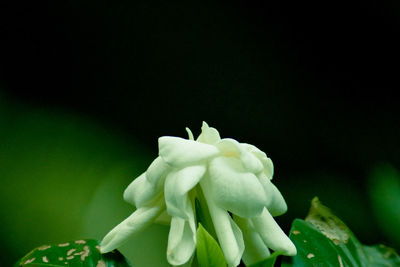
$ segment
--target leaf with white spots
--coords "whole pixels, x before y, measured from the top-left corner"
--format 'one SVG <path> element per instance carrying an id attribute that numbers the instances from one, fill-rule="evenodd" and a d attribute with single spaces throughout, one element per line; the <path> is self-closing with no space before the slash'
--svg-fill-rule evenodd
<path id="1" fill-rule="evenodd" d="M 283 267 L 314 266 L 351 267 L 356 266 L 365 267 L 369 266 L 380 267 L 400 266 L 400 256 L 392 249 L 382 245 L 374 246 L 366 246 L 359 242 L 359 241 L 347 226 L 326 207 L 319 202 L 318 198 L 313 198 L 311 208 L 306 220 L 296 219 L 293 222 L 290 234 L 290 238 L 294 243 L 297 249 L 297 256 L 290 258 L 285 258 L 286 262 L 282 264 Z"/>
<path id="2" fill-rule="evenodd" d="M 26 255 L 15 264 L 14 267 L 27 266 L 31 267 L 38 266 L 68 266 L 91 267 L 129 267 L 131 266 L 127 261 L 122 254 L 115 250 L 109 253 L 101 254 L 99 250 L 99 242 L 95 240 L 77 240 L 58 244 L 41 246 L 35 249 Z"/>

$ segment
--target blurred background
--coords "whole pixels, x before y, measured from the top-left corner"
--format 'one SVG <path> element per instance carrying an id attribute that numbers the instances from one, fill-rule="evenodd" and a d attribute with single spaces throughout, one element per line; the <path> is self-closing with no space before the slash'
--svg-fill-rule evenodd
<path id="1" fill-rule="evenodd" d="M 289 206 L 288 213 L 276 219 L 287 232 L 294 217 L 305 218 L 312 197 L 317 196 L 349 225 L 362 242 L 368 244 L 381 243 L 400 249 L 400 175 L 400 122 L 399 101 L 394 92 L 399 89 L 400 33 L 400 4 L 395 0 L 347 1 L 323 2 L 317 1 L 289 3 L 284 1 L 213 1 L 183 3 L 159 1 L 16 1 L 0 4 L 0 237 L 0 259 L 3 266 L 9 266 L 36 246 L 82 238 L 102 238 L 110 229 L 134 210 L 121 199 L 124 188 L 145 169 L 157 155 L 157 137 L 167 135 L 186 137 L 185 127 L 189 126 L 197 136 L 203 120 L 220 131 L 220 135 L 256 145 L 273 160 L 275 168 L 274 182 L 282 192 Z M 121 251 L 139 266 L 166 266 L 165 254 L 167 227 L 153 226 L 124 247 Z"/>

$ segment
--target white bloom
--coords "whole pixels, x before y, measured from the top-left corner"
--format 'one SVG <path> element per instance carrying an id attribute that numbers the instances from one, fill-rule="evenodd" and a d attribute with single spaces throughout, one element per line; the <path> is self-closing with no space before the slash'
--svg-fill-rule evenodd
<path id="1" fill-rule="evenodd" d="M 159 155 L 144 173 L 132 182 L 124 192 L 124 199 L 138 208 L 135 212 L 106 235 L 101 244 L 101 252 L 108 252 L 120 246 L 131 235 L 139 231 L 157 219 L 165 211 L 171 218 L 168 242 L 167 259 L 171 265 L 181 265 L 187 263 L 193 255 L 196 245 L 196 222 L 193 199 L 197 189 L 202 191 L 212 220 L 219 243 L 229 266 L 238 266 L 242 257 L 247 265 L 263 259 L 269 255 L 269 249 L 282 252 L 286 255 L 296 255 L 296 249 L 294 245 L 277 224 L 272 216 L 280 215 L 286 212 L 287 206 L 281 194 L 271 181 L 273 174 L 273 164 L 266 154 L 254 146 L 238 142 L 233 139 L 221 139 L 217 130 L 203 123 L 202 132 L 195 142 L 192 134 L 188 128 L 189 139 L 167 136 L 159 138 Z"/>

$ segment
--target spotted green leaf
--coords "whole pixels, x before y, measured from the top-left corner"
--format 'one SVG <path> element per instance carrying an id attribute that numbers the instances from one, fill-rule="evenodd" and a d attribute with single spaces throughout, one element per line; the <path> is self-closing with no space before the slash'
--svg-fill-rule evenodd
<path id="1" fill-rule="evenodd" d="M 382 245 L 374 246 L 366 246 L 360 243 L 347 226 L 326 207 L 321 204 L 318 198 L 313 198 L 311 208 L 309 214 L 305 220 L 297 219 L 293 222 L 290 234 L 290 237 L 296 246 L 297 250 L 297 255 L 291 259 L 291 263 L 285 263 L 281 266 L 287 267 L 292 266 L 298 267 L 309 266 L 333 266 L 337 267 L 354 266 L 366 267 L 371 266 L 377 267 L 382 266 L 400 266 L 400 258 L 396 252 L 392 249 Z"/>
<path id="2" fill-rule="evenodd" d="M 97 267 L 127 267 L 131 266 L 124 257 L 124 256 L 117 251 L 115 251 L 105 254 L 101 254 L 99 250 L 99 243 L 97 240 L 78 240 L 52 245 L 43 245 L 33 250 L 17 262 L 13 267 L 27 266 L 31 267 L 38 266 L 62 266 Z"/>

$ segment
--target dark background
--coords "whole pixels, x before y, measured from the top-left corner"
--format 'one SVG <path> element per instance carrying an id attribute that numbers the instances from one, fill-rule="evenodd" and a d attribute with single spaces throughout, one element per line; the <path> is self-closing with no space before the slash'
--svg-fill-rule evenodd
<path id="1" fill-rule="evenodd" d="M 60 110 L 93 120 L 104 128 L 114 130 L 145 147 L 154 155 L 157 150 L 157 138 L 162 135 L 185 136 L 184 127 L 189 127 L 198 135 L 203 120 L 220 131 L 221 135 L 256 145 L 271 157 L 275 166 L 275 182 L 288 202 L 289 212 L 279 220 L 287 231 L 294 217 L 305 217 L 311 197 L 317 195 L 339 215 L 365 243 L 383 243 L 398 247 L 398 241 L 389 238 L 371 209 L 371 200 L 367 179 L 374 166 L 383 162 L 400 167 L 400 125 L 398 99 L 395 94 L 399 87 L 400 5 L 395 0 L 366 1 L 313 1 L 309 2 L 263 1 L 170 2 L 160 1 L 41 1 L 2 3 L 0 9 L 0 94 L 9 101 L 51 113 Z"/>

